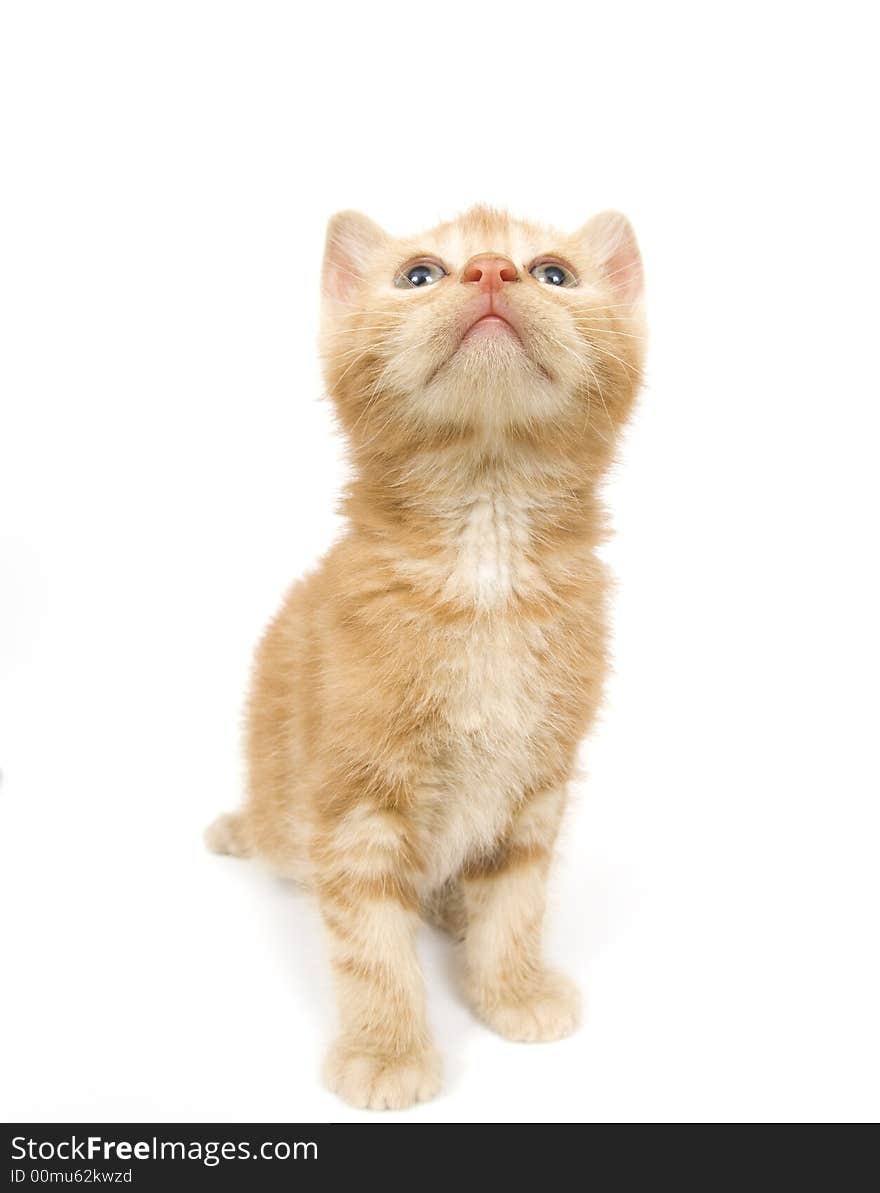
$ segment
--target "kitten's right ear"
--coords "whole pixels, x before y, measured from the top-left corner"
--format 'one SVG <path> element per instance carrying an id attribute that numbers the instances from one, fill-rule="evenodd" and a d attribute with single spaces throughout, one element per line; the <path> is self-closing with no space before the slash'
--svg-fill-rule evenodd
<path id="1" fill-rule="evenodd" d="M 387 234 L 369 218 L 355 211 L 344 211 L 332 216 L 328 225 L 322 273 L 322 292 L 325 298 L 343 304 L 348 303 L 363 281 L 369 261 L 388 239 Z"/>
<path id="2" fill-rule="evenodd" d="M 617 211 L 606 211 L 594 217 L 583 226 L 578 235 L 589 251 L 606 281 L 623 301 L 633 304 L 637 303 L 642 294 L 644 284 L 642 260 L 634 232 L 627 218 Z"/>

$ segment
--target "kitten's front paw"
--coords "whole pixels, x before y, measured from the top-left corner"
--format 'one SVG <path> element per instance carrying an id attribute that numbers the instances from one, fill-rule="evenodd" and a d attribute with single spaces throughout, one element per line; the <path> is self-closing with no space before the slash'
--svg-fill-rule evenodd
<path id="1" fill-rule="evenodd" d="M 488 1025 L 507 1039 L 518 1042 L 545 1042 L 560 1039 L 573 1033 L 579 1023 L 581 1000 L 577 987 L 564 975 L 549 970 L 543 972 L 526 991 L 508 995 L 503 990 L 477 992 L 474 999 L 476 1010 Z"/>
<path id="2" fill-rule="evenodd" d="M 439 1091 L 441 1080 L 441 1060 L 438 1052 L 432 1047 L 398 1056 L 380 1055 L 363 1050 L 348 1042 L 338 1041 L 331 1050 L 325 1066 L 325 1079 L 328 1086 L 349 1104 L 362 1109 L 404 1109 L 418 1102 L 430 1099 Z"/>

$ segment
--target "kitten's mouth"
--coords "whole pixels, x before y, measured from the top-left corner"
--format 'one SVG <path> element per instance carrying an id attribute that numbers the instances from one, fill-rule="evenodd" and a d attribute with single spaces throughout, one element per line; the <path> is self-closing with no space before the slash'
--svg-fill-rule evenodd
<path id="1" fill-rule="evenodd" d="M 508 306 L 490 293 L 463 313 L 462 321 L 459 325 L 458 342 L 449 355 L 434 370 L 428 380 L 432 381 L 437 374 L 454 360 L 461 351 L 473 345 L 477 351 L 480 343 L 509 344 L 526 357 L 544 378 L 549 379 L 548 372 L 529 350 L 520 330 L 518 316 Z"/>
<path id="2" fill-rule="evenodd" d="M 517 330 L 509 320 L 495 311 L 491 311 L 480 316 L 472 322 L 463 335 L 462 341 L 477 337 L 504 335 L 513 337 L 521 343 L 521 338 Z"/>
<path id="3" fill-rule="evenodd" d="M 469 343 L 479 340 L 501 342 L 508 341 L 519 349 L 545 379 L 550 380 L 550 375 L 544 366 L 527 346 L 520 329 L 519 319 L 515 311 L 511 311 L 507 304 L 499 302 L 499 296 L 490 294 L 486 296 L 485 305 L 481 304 L 481 308 L 470 312 L 470 320 L 463 333 L 457 351 Z"/>

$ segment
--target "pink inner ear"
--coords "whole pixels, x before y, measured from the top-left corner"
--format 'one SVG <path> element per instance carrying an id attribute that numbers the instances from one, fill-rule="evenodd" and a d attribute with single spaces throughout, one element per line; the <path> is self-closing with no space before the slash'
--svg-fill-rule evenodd
<path id="1" fill-rule="evenodd" d="M 626 302 L 634 303 L 640 298 L 643 288 L 643 273 L 641 257 L 635 235 L 629 222 L 624 215 L 615 211 L 606 211 L 592 218 L 583 228 L 581 233 L 586 247 L 598 265 L 604 278 L 610 285 L 618 296 Z"/>
<path id="2" fill-rule="evenodd" d="M 322 278 L 324 295 L 336 301 L 346 302 L 361 281 L 361 277 L 356 268 L 356 263 L 349 246 L 340 238 L 335 238 L 328 242 L 325 253 Z"/>
<path id="3" fill-rule="evenodd" d="M 343 303 L 350 301 L 353 294 L 364 280 L 365 270 L 370 257 L 386 238 L 382 229 L 367 217 L 355 211 L 343 211 L 330 219 L 325 249 L 322 279 L 323 292 L 326 298 Z"/>
<path id="4" fill-rule="evenodd" d="M 643 285 L 643 274 L 640 253 L 634 241 L 627 236 L 627 240 L 610 253 L 605 260 L 603 272 L 606 278 L 617 292 L 628 301 L 634 301 L 640 296 Z"/>

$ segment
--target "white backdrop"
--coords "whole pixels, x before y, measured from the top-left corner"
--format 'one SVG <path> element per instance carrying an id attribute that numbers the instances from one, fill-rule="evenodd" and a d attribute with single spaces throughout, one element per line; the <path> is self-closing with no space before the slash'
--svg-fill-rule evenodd
<path id="1" fill-rule="evenodd" d="M 648 387 L 608 494 L 618 535 L 607 551 L 616 573 L 615 672 L 601 724 L 584 750 L 585 770 L 556 878 L 549 951 L 584 984 L 588 1016 L 576 1038 L 546 1047 L 505 1044 L 474 1021 L 457 992 L 452 948 L 425 930 L 431 1014 L 448 1069 L 441 1099 L 400 1116 L 416 1122 L 877 1118 L 878 857 L 877 304 L 876 70 L 864 4 L 793 4 L 484 4 L 84 3 L 5 3 L 0 11 L 0 768 L 0 897 L 4 962 L 0 1112 L 14 1120 L 382 1120 L 348 1109 L 320 1087 L 317 1070 L 334 1021 L 316 907 L 252 865 L 208 856 L 199 837 L 205 822 L 240 800 L 240 711 L 252 645 L 286 585 L 328 545 L 344 465 L 322 392 L 315 347 L 319 263 L 325 220 L 338 207 L 359 207 L 396 232 L 412 231 L 482 199 L 567 227 L 610 205 L 630 214 L 644 246 L 652 339 Z"/>

